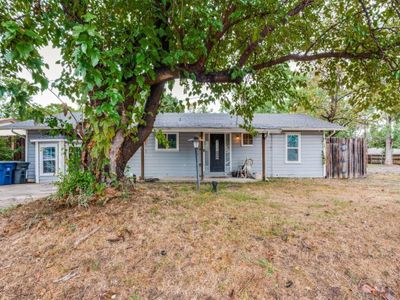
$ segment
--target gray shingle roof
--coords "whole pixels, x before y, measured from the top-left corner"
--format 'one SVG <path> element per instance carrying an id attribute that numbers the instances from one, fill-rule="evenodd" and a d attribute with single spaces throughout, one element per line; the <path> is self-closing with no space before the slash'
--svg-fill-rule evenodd
<path id="1" fill-rule="evenodd" d="M 47 129 L 49 128 L 47 124 L 42 123 L 38 123 L 33 120 L 29 120 L 25 121 L 17 122 L 13 124 L 9 124 L 4 126 L 0 126 L 0 130 L 3 129 Z M 72 113 L 74 114 L 68 113 L 65 117 L 63 113 L 55 115 L 53 116 L 62 121 L 67 121 L 75 125 L 76 123 L 75 118 L 79 123 L 82 119 L 82 114 L 78 112 Z"/>
<path id="2" fill-rule="evenodd" d="M 232 129 L 240 127 L 243 122 L 242 118 L 222 113 L 166 113 L 158 116 L 154 127 L 159 128 L 211 128 Z M 253 120 L 253 126 L 257 129 L 271 129 L 288 130 L 292 129 L 319 130 L 341 130 L 345 129 L 341 126 L 331 123 L 303 114 L 255 114 Z"/>
<path id="3" fill-rule="evenodd" d="M 227 129 L 232 129 L 239 128 L 243 122 L 242 118 L 222 113 L 167 113 L 158 115 L 154 127 L 167 129 L 192 128 Z M 253 120 L 253 125 L 255 129 L 264 130 L 270 129 L 279 130 L 343 130 L 344 127 L 303 114 L 255 114 Z M 0 126 L 0 129 L 44 129 L 49 128 L 44 124 L 36 123 L 32 120 Z M 67 120 L 72 123 L 76 123 L 74 119 L 69 115 L 66 117 L 62 114 L 54 116 L 62 120 Z M 83 118 L 81 113 L 74 113 L 75 118 L 79 121 Z"/>

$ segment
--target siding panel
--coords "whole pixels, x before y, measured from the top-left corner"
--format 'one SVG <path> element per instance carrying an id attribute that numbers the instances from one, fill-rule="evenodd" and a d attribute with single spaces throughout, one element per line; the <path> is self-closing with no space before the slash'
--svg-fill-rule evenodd
<path id="1" fill-rule="evenodd" d="M 271 152 L 272 150 L 272 177 L 323 177 L 323 169 L 324 169 L 322 157 L 323 145 L 323 137 L 322 133 L 309 133 L 303 132 L 301 135 L 301 163 L 285 163 L 286 153 L 286 145 L 285 134 L 272 135 L 272 144 L 268 147 Z"/>
<path id="2" fill-rule="evenodd" d="M 151 134 L 145 144 L 145 177 L 195 177 L 195 160 L 193 144 L 187 140 L 199 135 L 199 133 L 179 133 L 179 152 L 167 151 L 155 151 L 155 136 Z M 140 148 L 130 160 L 126 172 L 129 175 L 135 174 L 136 176 L 140 176 L 140 169 L 141 165 L 140 158 Z M 199 158 L 199 164 L 200 162 L 200 156 Z"/>

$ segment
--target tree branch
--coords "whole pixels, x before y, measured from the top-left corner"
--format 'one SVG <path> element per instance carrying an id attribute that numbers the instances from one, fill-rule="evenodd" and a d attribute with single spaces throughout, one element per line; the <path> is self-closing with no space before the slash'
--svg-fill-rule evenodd
<path id="1" fill-rule="evenodd" d="M 208 56 L 213 48 L 220 42 L 222 38 L 233 26 L 252 18 L 264 17 L 271 13 L 267 12 L 263 12 L 255 14 L 248 15 L 238 19 L 234 21 L 230 21 L 229 18 L 235 10 L 235 6 L 231 4 L 227 9 L 223 15 L 222 20 L 222 30 L 218 31 L 214 33 L 211 32 L 212 28 L 211 26 L 210 29 L 209 36 L 206 43 L 207 55 L 203 55 L 195 64 L 199 70 L 205 67 Z"/>
<path id="2" fill-rule="evenodd" d="M 398 66 L 393 66 L 392 61 L 387 57 L 385 52 L 381 46 L 375 34 L 371 19 L 367 8 L 363 0 L 359 0 L 359 2 L 365 15 L 367 22 L 368 27 L 370 32 L 370 35 L 373 40 L 375 44 L 379 50 L 383 58 L 388 64 L 392 71 L 397 69 L 395 68 Z"/>
<path id="3" fill-rule="evenodd" d="M 241 56 L 238 61 L 238 65 L 239 67 L 243 67 L 245 63 L 246 63 L 248 59 L 258 46 L 263 39 L 277 28 L 275 26 L 265 25 L 260 35 L 260 38 L 253 42 L 249 44 L 243 52 Z M 312 0 L 304 0 L 286 14 L 288 15 L 283 18 L 280 22 L 282 26 L 288 22 L 288 17 L 292 17 L 298 14 L 309 6 L 315 1 Z"/>
<path id="4" fill-rule="evenodd" d="M 328 58 L 353 59 L 357 59 L 357 60 L 377 58 L 379 56 L 378 53 L 374 52 L 354 53 L 342 51 L 328 51 L 330 52 L 325 52 L 312 54 L 308 55 L 304 54 L 291 54 L 287 55 L 271 60 L 261 63 L 252 66 L 255 71 L 263 69 L 270 67 L 287 62 L 292 61 L 311 61 Z"/>
<path id="5" fill-rule="evenodd" d="M 244 79 L 241 77 L 232 78 L 231 74 L 233 73 L 234 69 L 228 69 L 220 71 L 210 72 L 204 72 L 196 69 L 195 65 L 190 66 L 179 66 L 176 70 L 160 69 L 158 70 L 156 79 L 148 82 L 151 85 L 160 83 L 175 79 L 180 78 L 183 70 L 194 74 L 197 82 L 204 83 L 239 83 Z M 333 58 L 344 59 L 354 59 L 358 60 L 367 59 L 379 58 L 379 53 L 374 52 L 354 53 L 343 51 L 331 51 L 327 52 L 317 53 L 308 55 L 306 54 L 291 54 L 287 55 L 261 63 L 253 65 L 251 68 L 256 71 L 264 69 L 290 61 L 313 61 L 321 59 Z"/>

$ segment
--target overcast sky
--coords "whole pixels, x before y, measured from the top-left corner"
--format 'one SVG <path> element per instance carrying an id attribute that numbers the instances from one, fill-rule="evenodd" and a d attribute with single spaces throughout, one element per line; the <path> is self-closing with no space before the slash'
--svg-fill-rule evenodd
<path id="1" fill-rule="evenodd" d="M 48 46 L 43 48 L 40 52 L 44 59 L 44 62 L 49 65 L 49 69 L 45 69 L 46 75 L 49 81 L 53 81 L 60 77 L 62 72 L 62 66 L 55 62 L 61 59 L 60 51 L 58 49 Z M 53 103 L 60 103 L 60 100 L 49 90 L 47 90 L 34 96 L 33 97 L 33 101 L 43 106 Z M 180 83 L 175 83 L 172 93 L 176 98 L 183 100 L 188 96 L 184 92 L 183 87 L 178 84 Z M 63 101 L 69 105 L 74 106 L 74 104 L 66 97 L 61 97 Z M 23 77 L 31 80 L 31 75 L 27 72 L 23 72 Z M 216 104 L 212 106 L 212 111 L 218 111 L 219 106 L 220 105 Z M 53 92 L 57 93 L 57 90 L 53 90 Z"/>

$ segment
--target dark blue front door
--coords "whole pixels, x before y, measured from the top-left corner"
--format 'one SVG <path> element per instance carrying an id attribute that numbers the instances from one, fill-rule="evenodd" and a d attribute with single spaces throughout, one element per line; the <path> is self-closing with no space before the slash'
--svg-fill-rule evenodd
<path id="1" fill-rule="evenodd" d="M 224 134 L 210 134 L 210 172 L 224 172 L 225 157 L 224 159 L 225 152 L 224 145 Z"/>

